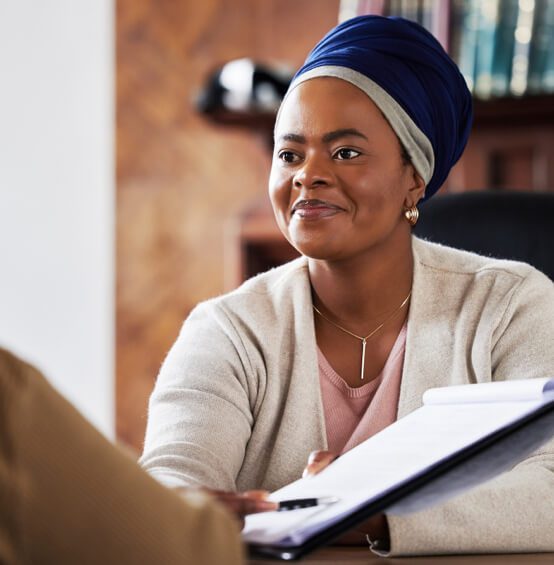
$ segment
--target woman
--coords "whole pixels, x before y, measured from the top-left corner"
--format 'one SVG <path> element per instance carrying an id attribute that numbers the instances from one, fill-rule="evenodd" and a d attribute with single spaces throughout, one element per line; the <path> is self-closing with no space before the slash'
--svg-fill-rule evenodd
<path id="1" fill-rule="evenodd" d="M 346 451 L 420 405 L 423 392 L 430 387 L 496 380 L 551 376 L 554 372 L 554 349 L 549 345 L 554 324 L 554 287 L 548 278 L 525 264 L 486 258 L 421 241 L 411 236 L 421 201 L 434 195 L 463 151 L 471 125 L 471 97 L 457 68 L 432 36 L 415 24 L 402 19 L 361 16 L 337 26 L 314 49 L 293 80 L 277 118 L 269 192 L 279 228 L 304 257 L 250 280 L 232 293 L 201 304 L 191 313 L 159 376 L 152 398 L 142 465 L 167 485 L 202 484 L 223 489 L 277 488 L 299 477 L 309 453 L 315 450 Z M 502 477 L 448 503 L 408 517 L 381 517 L 366 525 L 370 537 L 389 536 L 392 554 L 551 550 L 554 518 L 550 503 L 553 486 L 554 449 L 552 445 Z"/>

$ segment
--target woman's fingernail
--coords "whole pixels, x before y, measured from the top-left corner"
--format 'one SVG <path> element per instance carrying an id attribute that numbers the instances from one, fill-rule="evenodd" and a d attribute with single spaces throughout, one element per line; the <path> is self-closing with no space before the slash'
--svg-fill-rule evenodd
<path id="1" fill-rule="evenodd" d="M 252 499 L 257 500 L 265 500 L 270 494 L 270 492 L 265 490 L 250 490 L 242 493 L 241 494 L 243 497 Z"/>
<path id="2" fill-rule="evenodd" d="M 318 451 L 314 451 L 310 453 L 308 457 L 308 464 L 310 464 L 312 463 L 318 459 L 320 455 L 320 452 Z"/>

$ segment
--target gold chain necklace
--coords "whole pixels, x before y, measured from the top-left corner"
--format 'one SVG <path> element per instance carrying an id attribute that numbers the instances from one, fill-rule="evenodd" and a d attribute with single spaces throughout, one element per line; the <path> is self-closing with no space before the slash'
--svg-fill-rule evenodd
<path id="1" fill-rule="evenodd" d="M 325 320 L 330 323 L 343 332 L 361 341 L 362 342 L 361 365 L 361 380 L 364 380 L 365 358 L 367 340 L 369 339 L 385 326 L 385 324 L 393 318 L 407 303 L 411 295 L 411 289 L 410 292 L 402 302 L 399 307 L 394 310 L 382 323 L 370 332 L 367 336 L 363 337 L 356 334 L 341 326 L 326 316 L 313 304 L 313 308 L 317 314 L 318 314 Z"/>

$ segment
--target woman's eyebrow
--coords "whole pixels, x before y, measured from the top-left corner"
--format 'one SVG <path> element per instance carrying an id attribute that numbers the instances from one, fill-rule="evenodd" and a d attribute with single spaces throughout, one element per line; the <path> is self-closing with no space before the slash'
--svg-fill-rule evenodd
<path id="1" fill-rule="evenodd" d="M 345 128 L 341 129 L 335 130 L 325 134 L 322 138 L 323 142 L 327 143 L 343 137 L 352 136 L 360 137 L 368 141 L 368 137 L 358 130 L 354 128 Z"/>
<path id="2" fill-rule="evenodd" d="M 299 143 L 306 143 L 306 139 L 303 135 L 291 133 L 288 133 L 281 135 L 278 137 L 278 141 L 289 141 Z"/>
<path id="3" fill-rule="evenodd" d="M 353 136 L 360 137 L 368 141 L 368 137 L 355 128 L 341 128 L 327 133 L 322 136 L 322 140 L 325 144 L 331 142 L 343 137 Z M 304 135 L 292 133 L 286 133 L 278 137 L 278 141 L 287 141 L 305 144 L 306 140 Z"/>

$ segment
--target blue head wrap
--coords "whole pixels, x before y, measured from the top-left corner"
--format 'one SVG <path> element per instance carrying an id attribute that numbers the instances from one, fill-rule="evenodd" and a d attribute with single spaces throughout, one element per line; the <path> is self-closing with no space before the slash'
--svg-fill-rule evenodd
<path id="1" fill-rule="evenodd" d="M 312 78 L 324 76 L 333 76 L 350 82 L 364 91 L 382 111 L 409 154 L 415 168 L 426 183 L 425 199 L 436 192 L 444 182 L 451 168 L 461 156 L 470 132 L 472 121 L 472 99 L 463 77 L 455 64 L 432 34 L 416 23 L 405 19 L 366 15 L 347 20 L 330 31 L 313 49 L 291 82 L 289 92 L 299 84 Z"/>

